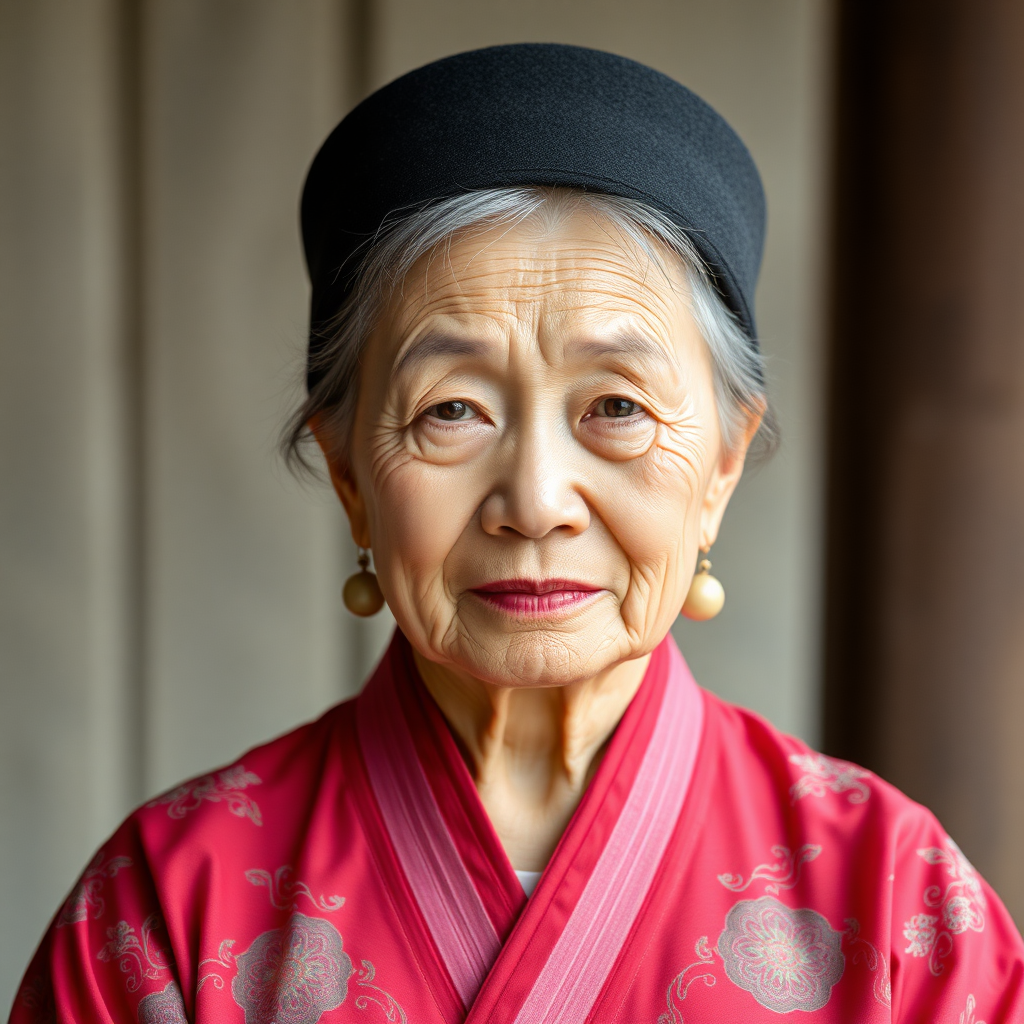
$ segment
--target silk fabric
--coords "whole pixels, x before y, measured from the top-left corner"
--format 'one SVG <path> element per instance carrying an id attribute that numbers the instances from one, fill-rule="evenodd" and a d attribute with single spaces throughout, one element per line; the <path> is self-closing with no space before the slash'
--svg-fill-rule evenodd
<path id="1" fill-rule="evenodd" d="M 11 1022 L 318 1024 L 386 1021 L 413 1024 L 522 1024 L 767 1022 L 795 1012 L 800 1021 L 995 1024 L 1024 1021 L 1024 946 L 1004 907 L 929 813 L 864 769 L 814 753 L 757 717 L 699 690 L 670 637 L 653 654 L 645 680 L 618 727 L 582 801 L 529 901 L 488 819 L 457 743 L 417 674 L 408 644 L 399 633 L 363 693 L 312 723 L 250 752 L 227 768 L 184 784 L 137 810 L 93 858 L 43 939 L 15 1002 Z"/>

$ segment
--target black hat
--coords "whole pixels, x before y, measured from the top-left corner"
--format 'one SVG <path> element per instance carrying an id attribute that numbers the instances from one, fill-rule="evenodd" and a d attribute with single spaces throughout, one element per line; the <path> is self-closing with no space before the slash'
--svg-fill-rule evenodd
<path id="1" fill-rule="evenodd" d="M 766 206 L 759 174 L 747 148 L 722 117 L 689 89 L 645 65 L 601 51 L 557 44 L 515 44 L 467 52 L 440 60 L 406 74 L 369 96 L 340 122 L 317 153 L 306 180 L 301 210 L 303 239 L 312 288 L 310 357 L 323 342 L 322 326 L 337 313 L 351 287 L 367 244 L 391 213 L 476 189 L 528 185 L 568 186 L 643 201 L 661 210 L 686 232 L 708 266 L 725 301 L 756 345 L 753 299 L 763 248 Z"/>

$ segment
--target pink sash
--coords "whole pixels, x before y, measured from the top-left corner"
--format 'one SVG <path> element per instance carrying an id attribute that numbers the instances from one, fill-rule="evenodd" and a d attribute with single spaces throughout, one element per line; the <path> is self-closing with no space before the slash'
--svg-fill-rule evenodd
<path id="1" fill-rule="evenodd" d="M 368 689 L 358 706 L 358 730 L 368 772 L 387 831 L 421 912 L 463 1004 L 468 1009 L 499 952 L 501 943 L 451 838 L 418 756 L 391 677 Z"/>
<path id="2" fill-rule="evenodd" d="M 655 721 L 627 792 L 620 795 L 618 807 L 600 806 L 597 815 L 618 814 L 579 893 L 556 892 L 555 898 L 575 903 L 542 963 L 534 963 L 533 984 L 515 1007 L 501 997 L 499 1019 L 490 1005 L 487 1020 L 503 1019 L 516 1024 L 578 1024 L 586 1018 L 623 947 L 652 884 L 683 805 L 696 762 L 704 718 L 704 700 L 670 637 L 655 651 L 642 688 L 657 687 L 660 699 L 651 708 Z M 359 739 L 372 789 L 396 856 L 438 952 L 467 1011 L 485 982 L 495 983 L 504 959 L 498 930 L 488 913 L 451 833 L 414 745 L 412 729 L 427 727 L 409 694 L 403 694 L 397 663 L 392 672 L 378 672 L 358 702 Z M 563 840 L 534 898 L 541 897 L 554 862 L 571 854 Z M 459 757 L 453 743 L 445 744 L 447 757 Z M 606 758 L 591 786 L 592 791 L 610 759 Z M 565 835 L 572 836 L 579 812 Z M 421 680 L 414 683 L 426 696 Z M 405 657 L 407 671 L 413 659 Z"/>

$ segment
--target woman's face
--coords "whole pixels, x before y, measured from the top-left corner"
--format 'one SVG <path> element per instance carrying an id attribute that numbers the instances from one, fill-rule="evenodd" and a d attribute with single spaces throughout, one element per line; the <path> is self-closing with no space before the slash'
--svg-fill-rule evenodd
<path id="1" fill-rule="evenodd" d="M 372 549 L 381 588 L 398 623 L 420 655 L 498 685 L 562 685 L 588 679 L 616 664 L 648 654 L 666 634 L 685 598 L 699 549 L 711 544 L 742 467 L 742 455 L 722 450 L 709 356 L 688 309 L 686 274 L 668 253 L 659 267 L 592 214 L 577 212 L 552 225 L 535 220 L 457 239 L 448 256 L 425 259 L 410 274 L 367 344 L 348 464 L 332 464 L 332 476 L 349 513 L 356 543 Z"/>

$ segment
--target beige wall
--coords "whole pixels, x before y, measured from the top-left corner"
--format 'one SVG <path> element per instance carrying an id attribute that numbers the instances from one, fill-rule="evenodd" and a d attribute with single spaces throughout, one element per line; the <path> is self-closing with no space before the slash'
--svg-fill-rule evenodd
<path id="1" fill-rule="evenodd" d="M 134 803 L 314 714 L 357 686 L 387 632 L 387 621 L 359 625 L 344 615 L 337 594 L 353 558 L 344 523 L 329 493 L 295 484 L 275 459 L 275 434 L 295 395 L 307 310 L 295 212 L 303 174 L 318 142 L 351 102 L 357 69 L 375 86 L 416 64 L 462 48 L 512 40 L 564 40 L 616 50 L 671 73 L 713 102 L 745 136 L 766 178 L 770 210 L 768 255 L 759 296 L 760 320 L 787 442 L 782 457 L 741 488 L 714 555 L 730 601 L 719 622 L 678 632 L 700 679 L 726 695 L 759 708 L 784 727 L 813 737 L 816 728 L 819 577 L 818 278 L 827 36 L 825 0 L 446 2 L 379 0 L 369 5 L 371 46 L 359 61 L 350 60 L 360 19 L 340 0 L 0 0 L 0 822 L 0 1007 L 1 1012 L 48 917 L 92 849 Z"/>

